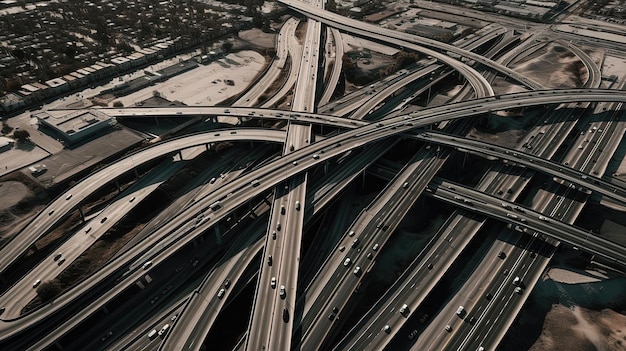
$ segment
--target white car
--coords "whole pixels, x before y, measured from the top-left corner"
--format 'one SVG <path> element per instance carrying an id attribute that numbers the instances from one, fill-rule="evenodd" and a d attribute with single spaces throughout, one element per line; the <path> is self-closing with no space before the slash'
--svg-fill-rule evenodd
<path id="1" fill-rule="evenodd" d="M 272 277 L 271 279 L 271 283 L 270 284 L 272 288 L 275 288 L 276 286 L 276 277 Z"/>
<path id="2" fill-rule="evenodd" d="M 162 327 L 162 328 L 158 333 L 159 336 L 163 336 L 166 333 L 170 326 L 171 325 L 167 324 Z"/>
<path id="3" fill-rule="evenodd" d="M 459 306 L 456 312 L 456 313 L 458 316 L 462 316 L 463 315 L 465 311 L 463 306 Z"/>

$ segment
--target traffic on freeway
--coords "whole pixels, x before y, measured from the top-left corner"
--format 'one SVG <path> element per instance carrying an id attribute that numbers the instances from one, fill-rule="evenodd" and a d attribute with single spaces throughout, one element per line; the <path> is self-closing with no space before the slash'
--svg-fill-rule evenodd
<path id="1" fill-rule="evenodd" d="M 156 120 L 185 121 L 190 126 L 162 136 L 67 183 L 1 242 L 0 348 L 10 350 L 209 350 L 494 350 L 507 342 L 507 333 L 555 257 L 567 252 L 587 267 L 601 266 L 618 278 L 626 267 L 625 241 L 602 231 L 603 220 L 617 222 L 626 209 L 626 183 L 619 178 L 620 150 L 626 126 L 623 117 L 625 75 L 610 74 L 601 58 L 539 26 L 524 31 L 517 21 L 493 22 L 442 41 L 342 16 L 328 2 L 279 1 L 290 10 L 276 34 L 275 53 L 265 68 L 240 95 L 214 106 L 108 107 L 98 109 L 122 124 Z M 554 85 L 542 75 L 521 73 L 520 65 L 543 54 L 566 51 L 582 72 L 574 83 Z M 378 65 L 378 55 L 354 45 L 386 46 L 391 69 L 356 77 L 358 69 Z M 412 6 L 388 16 L 399 25 L 419 19 Z M 440 14 L 442 18 L 459 18 L 458 10 Z"/>

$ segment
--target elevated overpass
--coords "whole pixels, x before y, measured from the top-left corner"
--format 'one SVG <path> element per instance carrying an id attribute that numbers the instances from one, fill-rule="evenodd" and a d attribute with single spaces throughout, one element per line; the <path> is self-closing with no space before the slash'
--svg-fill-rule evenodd
<path id="1" fill-rule="evenodd" d="M 626 101 L 626 96 L 623 92 L 608 90 L 579 90 L 575 89 L 545 92 L 519 93 L 458 103 L 425 110 L 384 120 L 383 122 L 364 126 L 321 141 L 282 157 L 246 175 L 231 181 L 229 185 L 222 188 L 192 206 L 173 223 L 165 225 L 164 231 L 174 230 L 186 221 L 190 221 L 195 215 L 217 201 L 222 201 L 224 213 L 246 199 L 255 196 L 289 177 L 301 172 L 349 150 L 378 140 L 437 122 L 476 115 L 498 109 L 589 100 L 594 101 Z M 20 319 L 18 323 L 0 323 L 0 338 L 6 338 L 56 310 L 61 308 L 76 298 L 76 291 L 81 291 L 94 282 L 104 280 L 103 274 L 107 274 L 120 268 L 132 257 L 155 244 L 156 240 L 147 240 L 145 245 L 133 249 L 109 263 L 109 267 L 98 272 L 71 291 L 56 299 L 52 305 L 48 305 Z M 167 257 L 195 238 L 196 234 L 207 227 L 191 229 L 178 233 L 164 244 L 164 249 L 148 251 L 138 262 L 134 269 L 125 280 L 133 281 L 139 277 L 137 270 L 145 259 L 159 260 L 161 256 Z M 128 162 L 123 160 L 109 167 L 130 166 Z M 253 187 L 249 186 L 253 180 L 259 180 L 261 186 Z M 84 317 L 81 313 L 71 319 L 80 319 Z M 187 143 L 187 138 L 181 138 L 180 143 Z M 76 186 L 84 186 L 82 181 Z M 100 303 L 107 299 L 100 298 Z"/>

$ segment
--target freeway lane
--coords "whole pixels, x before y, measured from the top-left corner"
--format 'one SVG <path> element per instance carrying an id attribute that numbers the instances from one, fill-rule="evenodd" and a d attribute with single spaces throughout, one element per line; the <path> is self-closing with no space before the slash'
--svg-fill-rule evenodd
<path id="1" fill-rule="evenodd" d="M 349 150 L 408 130 L 451 119 L 468 117 L 497 109 L 504 109 L 512 107 L 582 101 L 626 101 L 626 93 L 609 90 L 582 90 L 574 89 L 549 92 L 520 93 L 507 95 L 497 98 L 488 98 L 442 106 L 392 118 L 385 120 L 385 124 L 367 125 L 321 141 L 281 158 L 231 182 L 231 186 L 224 187 L 215 192 L 210 198 L 189 209 L 189 213 L 197 213 L 203 208 L 207 208 L 213 200 L 225 199 L 230 192 L 246 191 L 246 196 L 254 196 L 283 180 L 287 176 L 299 173 Z M 23 318 L 17 323 L 3 323 L 0 337 L 5 338 L 12 335 L 31 323 L 60 308 L 77 297 L 76 292 L 70 294 L 66 294 L 56 300 L 54 305 L 49 305 Z M 130 250 L 117 260 L 111 262 L 109 267 L 102 271 L 112 271 L 124 262 L 155 242 L 148 240 L 144 246 Z M 193 239 L 195 235 L 189 235 L 172 245 L 164 255 L 168 255 L 187 242 Z M 102 275 L 97 273 L 74 289 L 79 291 L 96 281 L 102 279 Z M 249 184 L 255 179 L 262 179 L 260 187 L 250 189 Z M 228 200 L 244 200 L 233 193 Z M 130 163 L 121 162 L 110 167 L 117 167 L 121 164 L 128 168 Z M 291 169 L 281 173 L 276 171 L 287 167 Z M 186 142 L 189 137 L 179 139 L 180 144 Z M 321 158 L 313 159 L 313 153 L 318 153 Z M 175 223 L 166 227 L 179 226 Z M 76 186 L 84 186 L 83 181 Z M 81 314 L 74 318 L 82 318 Z M 184 232 L 177 235 L 185 236 Z"/>
<path id="2" fill-rule="evenodd" d="M 297 19 L 293 18 L 289 18 L 282 26 L 279 33 L 276 38 L 276 53 L 272 62 L 258 82 L 250 87 L 250 88 L 236 103 L 237 106 L 253 106 L 257 102 L 258 98 L 264 94 L 268 87 L 272 85 L 279 77 L 287 62 L 288 54 L 290 46 L 287 38 L 294 33 L 299 23 Z"/>
<path id="3" fill-rule="evenodd" d="M 547 214 L 542 214 L 524 206 L 473 190 L 456 184 L 453 191 L 449 188 L 437 187 L 430 196 L 485 215 L 508 222 L 513 224 L 536 232 L 543 233 L 560 241 L 565 242 L 626 267 L 626 248 L 621 245 L 597 236 L 590 232 L 561 221 Z M 512 211 L 513 208 L 519 208 L 519 211 Z M 469 199 L 469 203 L 462 200 Z"/>
<path id="4" fill-rule="evenodd" d="M 164 343 L 160 346 L 158 350 L 198 350 L 220 311 L 224 308 L 229 295 L 232 291 L 229 287 L 234 286 L 247 268 L 262 249 L 264 241 L 257 239 L 262 232 L 249 235 L 243 246 L 233 245 L 232 254 L 227 254 L 228 259 L 224 259 L 218 267 L 207 276 L 190 301 L 181 312 L 177 320 Z M 221 288 L 225 289 L 224 296 L 220 298 L 217 295 Z M 226 280 L 230 281 L 228 288 L 224 284 Z"/>
<path id="5" fill-rule="evenodd" d="M 340 32 L 334 28 L 327 28 L 327 36 L 330 37 L 326 40 L 332 41 L 332 45 L 327 45 L 331 47 L 326 54 L 326 68 L 329 64 L 328 60 L 332 58 L 332 71 L 329 78 L 322 95 L 317 105 L 323 105 L 329 102 L 336 88 L 342 69 L 342 59 L 344 54 L 343 47 L 343 41 Z"/>
<path id="6" fill-rule="evenodd" d="M 223 134 L 217 131 L 196 134 L 192 136 L 170 140 L 127 156 L 112 164 L 88 176 L 54 200 L 27 225 L 24 229 L 2 248 L 0 259 L 0 273 L 8 267 L 30 247 L 34 242 L 54 228 L 69 212 L 78 207 L 85 198 L 119 176 L 154 159 L 185 148 L 222 141 L 242 141 L 257 140 L 283 142 L 284 131 L 271 131 L 260 129 L 242 129 L 235 131 L 224 131 Z"/>
<path id="7" fill-rule="evenodd" d="M 456 118 L 475 115 L 493 110 L 510 108 L 520 106 L 525 106 L 568 101 L 583 101 L 587 99 L 592 100 L 607 101 L 624 99 L 624 92 L 609 90 L 575 90 L 542 91 L 529 93 L 520 93 L 500 96 L 499 99 L 493 98 L 482 99 L 429 109 L 403 116 L 395 117 L 393 121 L 412 118 L 425 118 L 420 124 L 414 123 L 412 127 L 424 126 L 436 122 L 445 120 L 450 117 L 435 117 L 436 113 L 454 113 Z M 45 226 L 50 227 L 62 217 L 57 214 L 49 217 L 53 218 L 53 223 L 48 223 L 45 215 L 41 214 L 36 217 L 38 228 L 27 227 L 27 231 L 36 234 L 41 234 L 46 232 Z M 4 255 L 0 260 L 0 268 L 5 269 L 34 239 L 27 240 L 21 249 L 13 247 L 10 255 Z M 117 168 L 124 170 L 140 162 L 135 162 L 133 154 L 120 161 L 129 163 Z M 51 204 L 45 211 L 51 211 L 62 203 L 62 197 L 73 193 L 71 189 Z M 311 116 L 309 120 L 327 120 L 332 124 L 341 118 L 329 118 L 325 116 Z M 487 109 L 481 104 L 490 102 Z M 245 138 L 234 137 L 235 140 L 244 140 Z M 11 241 L 8 246 L 12 246 L 15 241 Z M 463 111 L 463 114 L 455 114 L 459 111 Z M 74 201 L 80 197 L 75 195 Z M 300 118 L 306 120 L 307 116 L 301 117 Z M 351 124 L 360 122 L 351 121 Z"/>
<path id="8" fill-rule="evenodd" d="M 531 148 L 530 143 L 532 142 L 532 150 L 545 158 L 549 158 L 563 141 L 565 137 L 574 126 L 573 116 L 562 112 L 567 109 L 562 109 L 547 116 L 545 121 L 546 127 L 537 126 L 524 144 L 518 143 L 523 147 Z M 489 348 L 496 345 L 502 334 L 511 322 L 525 299 L 514 299 L 515 303 L 486 314 L 481 314 L 479 319 L 474 322 L 477 330 L 484 330 L 483 325 L 489 325 L 489 331 L 494 326 L 488 324 L 495 319 L 500 321 L 497 332 L 491 333 L 493 337 L 490 343 L 482 345 Z M 493 194 L 499 194 L 506 199 L 516 199 L 524 185 L 514 183 L 510 181 L 491 183 L 488 187 L 480 186 L 479 190 L 488 191 Z M 489 278 L 493 275 L 485 274 L 481 269 L 476 271 L 457 294 L 471 298 L 478 287 L 489 285 Z M 516 176 L 503 176 L 503 173 L 510 173 L 506 169 L 508 165 L 497 164 L 490 173 L 502 179 L 529 179 L 533 172 L 527 171 Z M 438 320 L 428 327 L 424 337 L 445 334 L 444 327 L 449 320 Z M 544 269 L 551 257 L 551 253 L 545 255 L 531 263 L 533 269 L 538 275 Z M 526 251 L 515 250 L 506 244 L 501 251 L 507 252 L 507 261 L 518 262 L 518 258 Z M 452 321 L 458 321 L 458 317 L 454 318 L 456 307 L 460 304 L 465 305 L 471 302 L 460 300 L 444 307 L 444 315 L 453 316 Z M 465 324 L 461 324 L 458 328 L 452 324 L 453 343 L 460 336 L 466 336 L 467 329 Z M 530 289 L 536 280 L 529 275 L 526 283 Z M 549 208 L 545 209 L 541 206 L 535 206 L 540 212 L 551 213 Z M 413 349 L 418 350 L 423 343 L 421 336 L 420 340 Z M 444 348 L 443 344 L 434 344 L 434 348 Z M 491 261 L 492 256 L 484 256 L 484 261 Z M 475 345 L 468 348 L 472 350 L 477 348 L 481 345 Z M 487 185 L 486 178 L 482 179 L 481 184 Z M 497 293 L 492 299 L 501 299 Z M 436 336 L 434 340 L 447 341 Z M 538 197 L 538 202 L 543 202 L 542 197 Z M 576 108 L 575 113 L 584 110 Z M 491 292 L 501 292 L 493 288 Z M 517 166 L 514 170 L 523 170 Z M 447 344 L 451 348 L 457 347 Z M 502 322 L 509 323 L 504 326 Z M 506 270 L 501 268 L 501 272 Z M 532 203 L 537 204 L 534 200 Z M 513 189 L 513 193 L 509 192 Z"/>
<path id="9" fill-rule="evenodd" d="M 164 174 L 149 175 L 146 179 L 152 179 L 154 183 L 141 187 L 133 187 L 136 189 L 116 198 L 105 208 L 89 219 L 66 241 L 4 293 L 0 298 L 0 306 L 7 308 L 2 315 L 2 319 L 10 319 L 19 318 L 22 310 L 27 304 L 37 296 L 37 290 L 33 288 L 33 283 L 37 280 L 44 282 L 54 279 L 86 250 L 120 220 L 142 200 L 155 190 L 159 185 L 168 178 L 158 178 Z M 170 174 L 184 165 L 180 164 L 167 164 L 166 168 L 161 166 L 157 173 L 164 171 Z"/>
<path id="10" fill-rule="evenodd" d="M 223 280 L 216 279 L 219 284 L 211 286 L 209 282 L 205 282 L 192 302 L 194 306 L 184 308 L 194 314 L 182 314 L 170 333 L 166 342 L 162 345 L 161 350 L 197 350 L 201 345 L 201 341 L 208 332 L 219 311 L 212 307 L 211 303 L 217 300 L 208 299 L 208 295 L 214 295 Z M 317 184 L 308 196 L 304 210 L 305 214 L 305 221 L 312 219 L 324 208 L 325 204 L 329 203 L 334 197 L 369 165 L 391 147 L 391 145 L 378 144 L 377 147 L 368 148 L 364 155 L 362 154 L 358 157 L 352 157 L 349 161 L 342 165 L 340 170 L 332 175 L 328 182 Z M 233 285 L 237 283 L 237 270 L 242 267 L 235 266 L 227 275 Z M 178 329 L 178 322 L 188 327 Z M 207 296 L 207 299 L 202 299 L 202 296 Z M 189 328 L 194 328 L 192 333 Z M 241 261 L 237 264 L 241 266 Z M 272 237 L 268 236 L 266 240 Z M 259 280 L 263 282 L 264 278 Z"/>
<path id="11" fill-rule="evenodd" d="M 287 44 L 288 54 L 290 58 L 289 64 L 287 67 L 288 71 L 287 72 L 283 66 L 283 74 L 287 73 L 288 75 L 285 81 L 279 89 L 268 99 L 262 104 L 263 107 L 267 107 L 277 105 L 284 97 L 289 95 L 295 84 L 298 77 L 298 70 L 302 56 L 302 44 L 296 34 L 297 29 L 300 25 L 300 20 L 295 26 L 283 34 L 279 34 L 279 36 L 283 36 L 282 40 L 284 40 Z"/>
<path id="12" fill-rule="evenodd" d="M 412 49 L 434 57 L 456 69 L 471 83 L 479 97 L 483 93 L 491 91 L 490 95 L 494 95 L 489 84 L 481 87 L 479 82 L 484 80 L 483 76 L 458 61 L 438 52 L 414 45 L 405 45 L 409 42 L 451 52 L 478 62 L 499 72 L 533 89 L 538 90 L 543 88 L 541 85 L 508 68 L 482 56 L 454 46 L 434 40 L 396 31 L 365 23 L 316 8 L 296 0 L 280 0 L 280 2 L 311 18 L 314 18 L 332 27 L 372 39 L 372 38 Z"/>
<path id="13" fill-rule="evenodd" d="M 626 189 L 614 185 L 609 181 L 585 173 L 553 161 L 520 151 L 473 139 L 432 131 L 410 135 L 409 137 L 427 142 L 431 142 L 472 151 L 485 155 L 492 156 L 502 159 L 508 160 L 516 164 L 521 164 L 544 173 L 552 175 L 579 185 L 626 204 Z"/>
<path id="14" fill-rule="evenodd" d="M 307 290 L 304 305 L 304 315 L 302 323 L 302 350 L 312 350 L 321 345 L 324 346 L 330 337 L 329 326 L 338 323 L 328 316 L 337 314 L 336 308 L 342 311 L 362 278 L 368 271 L 375 257 L 411 207 L 444 162 L 431 152 L 423 148 L 415 155 L 395 178 L 361 214 L 350 227 L 349 233 L 340 244 L 346 249 L 335 251 L 323 265 L 330 269 L 325 273 L 321 270 Z M 351 262 L 345 267 L 345 258 L 350 258 Z M 357 272 L 352 271 L 360 267 Z"/>
<path id="15" fill-rule="evenodd" d="M 351 112 L 351 119 L 362 119 L 369 113 L 375 110 L 377 105 L 382 105 L 386 99 L 406 88 L 412 90 L 411 97 L 416 97 L 454 71 L 442 64 L 437 64 L 437 59 L 430 59 L 422 59 L 413 67 L 400 70 L 394 74 L 378 81 L 368 87 L 363 88 L 334 101 L 330 104 L 323 106 L 321 110 L 331 114 L 341 116 Z M 460 40 L 454 44 L 467 49 L 472 50 L 506 32 L 504 28 L 497 26 L 490 26 L 476 33 L 474 40 L 467 42 Z M 401 109 L 411 98 L 407 98 L 394 109 Z M 410 87 L 410 84 L 418 85 L 417 89 Z M 426 81 L 417 81 L 421 78 Z"/>
<path id="16" fill-rule="evenodd" d="M 470 222 L 481 221 L 467 216 L 451 215 L 422 252 L 411 264 L 396 282 L 361 319 L 339 344 L 333 350 L 375 350 L 383 348 L 400 330 L 409 316 L 415 312 L 426 297 L 452 264 L 462 250 L 474 236 L 472 235 L 458 235 L 455 227 L 466 225 Z M 399 310 L 403 304 L 408 304 L 408 311 L 405 316 L 399 314 Z M 383 331 L 384 325 L 390 325 L 389 333 Z"/>
<path id="17" fill-rule="evenodd" d="M 492 111 L 509 109 L 519 107 L 527 107 L 539 105 L 589 101 L 605 102 L 621 101 L 621 96 L 626 94 L 622 91 L 609 89 L 554 89 L 506 94 L 495 97 L 490 97 L 460 102 L 450 105 L 433 107 L 409 114 L 404 114 L 393 118 L 424 116 L 430 113 L 451 111 L 450 106 L 458 107 L 471 105 L 476 108 L 476 113 L 469 113 L 467 117 Z M 180 107 L 105 109 L 99 109 L 112 117 L 147 117 L 180 115 L 185 116 L 210 116 L 228 114 L 239 117 L 252 118 L 290 120 L 296 120 L 307 123 L 330 125 L 338 127 L 353 128 L 369 124 L 367 122 L 327 115 L 310 113 L 290 113 L 282 110 L 244 107 L 232 108 L 196 106 L 192 107 Z M 490 105 L 488 109 L 483 109 L 481 103 L 492 102 L 498 98 L 501 104 Z M 550 97 L 546 96 L 544 100 L 540 99 L 542 95 L 554 95 Z M 474 112 L 472 108 L 467 112 Z M 518 103 L 508 103 L 514 101 Z"/>
<path id="18" fill-rule="evenodd" d="M 295 306 L 301 246 L 304 224 L 304 210 L 308 177 L 308 172 L 289 179 L 285 188 L 288 192 L 281 198 L 276 198 L 273 205 L 267 236 L 276 232 L 277 240 L 268 241 L 264 255 L 255 302 L 253 315 L 251 319 L 246 350 L 255 350 L 265 348 L 272 350 L 289 350 L 291 343 L 292 332 L 295 316 Z M 318 21 L 308 19 L 303 51 L 299 67 L 292 105 L 294 112 L 314 111 L 316 106 L 316 94 L 317 90 L 322 26 Z M 286 140 L 283 149 L 283 156 L 307 146 L 312 138 L 312 124 L 302 124 L 290 121 L 288 125 Z M 271 269 L 277 274 L 271 274 L 276 281 L 276 287 L 268 286 L 268 274 L 265 273 Z M 275 244 L 271 250 L 270 243 Z"/>

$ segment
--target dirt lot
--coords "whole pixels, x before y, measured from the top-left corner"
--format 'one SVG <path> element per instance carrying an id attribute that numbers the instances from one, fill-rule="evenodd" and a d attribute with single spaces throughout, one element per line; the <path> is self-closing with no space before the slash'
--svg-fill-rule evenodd
<path id="1" fill-rule="evenodd" d="M 579 252 L 571 250 L 563 250 L 556 254 L 552 267 L 547 270 L 543 277 L 536 285 L 517 319 L 507 333 L 497 350 L 519 350 L 544 351 L 561 350 L 576 351 L 599 350 L 611 351 L 626 350 L 626 278 L 616 272 L 596 264 L 585 264 L 586 260 L 582 259 Z"/>
<path id="2" fill-rule="evenodd" d="M 8 181 L 0 183 L 0 191 L 2 194 L 2 200 L 0 203 L 0 211 L 4 211 L 16 205 L 23 199 L 27 198 L 28 196 L 32 196 L 32 192 L 23 184 L 17 181 Z"/>
<path id="3" fill-rule="evenodd" d="M 2 201 L 0 201 L 0 241 L 5 240 L 10 236 L 16 233 L 35 213 L 41 205 L 40 198 L 45 198 L 47 194 L 44 189 L 21 172 L 15 172 L 0 178 L 0 192 Z"/>
<path id="4" fill-rule="evenodd" d="M 626 349 L 626 316 L 609 309 L 598 311 L 591 310 L 579 307 L 568 308 L 562 305 L 554 305 L 547 315 L 544 323 L 542 332 L 539 338 L 529 350 L 534 351 L 560 350 L 579 351 L 596 350 L 617 351 Z"/>

